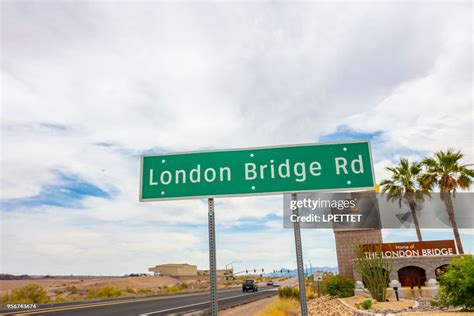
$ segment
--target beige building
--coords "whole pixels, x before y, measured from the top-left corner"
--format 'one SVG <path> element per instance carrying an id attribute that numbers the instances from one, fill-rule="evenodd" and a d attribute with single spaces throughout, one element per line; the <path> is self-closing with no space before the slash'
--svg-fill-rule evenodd
<path id="1" fill-rule="evenodd" d="M 192 265 L 185 263 L 181 264 L 167 264 L 157 265 L 154 267 L 149 268 L 148 271 L 152 272 L 156 275 L 173 276 L 197 276 L 197 267 L 196 265 Z"/>
<path id="2" fill-rule="evenodd" d="M 402 287 L 411 287 L 424 286 L 427 281 L 438 279 L 441 272 L 446 268 L 453 258 L 460 257 L 456 252 L 454 241 L 450 240 L 435 241 L 390 243 L 386 244 L 383 243 L 382 232 L 378 227 L 373 229 L 334 229 L 339 275 L 354 276 L 356 281 L 363 281 L 361 276 L 356 270 L 356 247 L 363 245 L 368 245 L 373 244 L 382 246 L 385 245 L 398 245 L 390 247 L 409 247 L 405 244 L 411 244 L 406 252 L 397 256 L 387 258 L 391 263 L 392 267 L 388 281 L 394 280 L 399 281 Z M 440 247 L 452 249 L 449 254 L 445 252 L 434 256 L 435 252 L 429 249 L 434 248 L 440 249 Z M 352 193 L 356 196 L 371 195 L 374 193 L 368 192 L 361 192 L 357 193 Z M 416 252 L 419 247 L 421 255 L 409 255 L 407 251 Z M 424 255 L 421 249 L 426 247 L 430 251 L 428 255 Z M 431 243 L 441 244 L 441 246 L 430 246 Z M 393 248 L 396 249 L 406 249 L 404 248 Z"/>
<path id="3" fill-rule="evenodd" d="M 410 257 L 388 258 L 392 265 L 392 269 L 390 275 L 390 280 L 398 280 L 401 284 L 401 286 L 417 286 L 419 285 L 424 286 L 429 279 L 439 280 L 440 272 L 444 271 L 453 258 L 458 258 L 462 255 L 444 255 L 442 256 Z M 351 260 L 353 267 L 355 280 L 362 281 L 362 276 L 355 270 L 356 260 Z"/>

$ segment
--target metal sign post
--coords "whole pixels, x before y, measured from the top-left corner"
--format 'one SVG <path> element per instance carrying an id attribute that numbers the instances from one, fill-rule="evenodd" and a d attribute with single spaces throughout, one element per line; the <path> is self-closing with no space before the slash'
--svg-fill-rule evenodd
<path id="1" fill-rule="evenodd" d="M 303 262 L 302 246 L 301 237 L 300 226 L 298 221 L 294 221 L 294 227 L 295 243 L 297 263 L 298 279 L 299 285 L 299 289 L 301 312 L 301 316 L 306 316 L 308 315 L 306 298 L 305 281 Z M 294 208 L 296 209 L 292 213 L 298 216 L 299 212 L 298 208 Z M 297 200 L 297 196 L 294 192 L 292 195 L 292 200 Z"/>
<path id="2" fill-rule="evenodd" d="M 315 273 L 313 273 L 313 279 L 316 284 L 317 282 L 317 289 L 318 297 L 322 297 L 321 296 L 320 284 L 323 278 L 323 273 L 317 272 Z"/>
<path id="3" fill-rule="evenodd" d="M 210 275 L 210 292 L 211 314 L 213 316 L 217 316 L 218 310 L 217 285 L 216 262 L 216 248 L 215 227 L 214 198 L 208 198 L 208 217 L 209 239 L 209 253 Z"/>

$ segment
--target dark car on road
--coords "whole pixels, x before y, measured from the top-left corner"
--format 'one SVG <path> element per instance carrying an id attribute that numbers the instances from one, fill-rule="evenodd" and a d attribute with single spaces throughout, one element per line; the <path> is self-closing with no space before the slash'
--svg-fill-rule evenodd
<path id="1" fill-rule="evenodd" d="M 242 291 L 245 292 L 251 291 L 254 292 L 258 292 L 258 287 L 257 283 L 253 280 L 245 280 L 243 283 L 242 287 Z"/>

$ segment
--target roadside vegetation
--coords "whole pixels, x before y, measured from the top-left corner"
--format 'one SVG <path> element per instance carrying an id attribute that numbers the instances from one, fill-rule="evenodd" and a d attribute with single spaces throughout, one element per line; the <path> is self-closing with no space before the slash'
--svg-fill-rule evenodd
<path id="1" fill-rule="evenodd" d="M 440 285 L 440 303 L 447 307 L 451 306 L 460 307 L 466 310 L 474 310 L 474 259 L 472 255 L 464 255 L 459 258 L 454 258 L 451 263 L 440 277 L 439 287 Z"/>
<path id="2" fill-rule="evenodd" d="M 299 300 L 299 289 L 296 287 L 285 286 L 285 287 L 278 288 L 278 294 L 279 298 L 286 299 L 294 299 Z M 305 290 L 306 288 L 306 295 L 307 299 L 313 299 L 315 296 L 315 292 L 312 286 L 310 285 L 306 285 Z"/>
<path id="3" fill-rule="evenodd" d="M 323 277 L 321 286 L 321 290 L 323 294 L 335 297 L 342 298 L 349 297 L 354 295 L 355 282 L 353 278 L 348 276 L 334 275 L 327 275 Z"/>
<path id="4" fill-rule="evenodd" d="M 59 288 L 52 291 L 51 295 L 41 286 L 37 284 L 29 284 L 18 289 L 14 289 L 7 293 L 0 296 L 0 304 L 7 304 L 34 303 L 38 304 L 55 303 L 88 299 L 95 299 L 112 298 L 124 296 L 131 296 L 152 295 L 173 293 L 177 293 L 191 290 L 187 283 L 182 282 L 171 286 L 166 286 L 154 288 L 141 288 L 137 289 L 130 287 L 121 288 L 110 286 L 109 285 L 96 288 L 84 289 L 77 288 L 73 285 L 66 285 L 62 288 Z"/>
<path id="5" fill-rule="evenodd" d="M 108 298 L 119 297 L 123 295 L 123 290 L 115 288 L 111 286 L 105 286 L 98 289 L 91 289 L 87 291 L 87 297 L 91 299 L 102 298 Z"/>
<path id="6" fill-rule="evenodd" d="M 298 288 L 294 287 L 286 286 L 284 287 L 278 288 L 278 294 L 279 298 L 288 299 L 299 299 L 299 292 Z"/>
<path id="7" fill-rule="evenodd" d="M 367 299 L 358 304 L 356 304 L 357 307 L 362 309 L 367 310 L 371 308 L 373 304 L 371 299 Z"/>
<path id="8" fill-rule="evenodd" d="M 45 290 L 40 286 L 36 284 L 29 284 L 25 286 L 14 290 L 9 293 L 0 296 L 0 303 L 5 304 L 17 304 L 26 303 L 24 304 L 31 303 L 42 304 L 50 302 L 50 299 L 47 294 Z"/>
<path id="9" fill-rule="evenodd" d="M 262 311 L 256 314 L 256 316 L 291 316 L 299 314 L 299 301 L 295 299 L 289 298 L 279 298 L 279 299 L 271 303 Z"/>
<path id="10" fill-rule="evenodd" d="M 128 285 L 119 286 L 111 284 L 107 284 L 83 285 L 83 283 L 78 283 L 72 284 L 68 282 L 61 283 L 54 287 L 48 287 L 40 284 L 32 283 L 20 288 L 13 289 L 0 296 L 0 304 L 28 303 L 56 303 L 89 299 L 99 299 L 121 297 L 125 297 L 166 294 L 179 293 L 183 292 L 204 290 L 209 288 L 209 281 L 198 281 L 190 283 L 186 282 L 181 282 L 173 284 L 148 286 L 149 287 Z M 228 280 L 224 283 L 219 283 L 219 288 L 225 288 L 240 287 L 243 279 L 252 278 L 248 276 L 243 276 L 232 280 Z M 254 278 L 265 282 L 270 279 L 275 278 L 264 278 L 258 276 Z"/>
<path id="11" fill-rule="evenodd" d="M 391 261 L 385 259 L 382 255 L 380 246 L 377 247 L 374 256 L 366 257 L 363 248 L 360 246 L 356 248 L 356 271 L 360 274 L 367 289 L 373 298 L 379 302 L 385 302 L 387 295 L 387 289 L 389 282 L 389 278 L 392 268 Z"/>
<path id="12" fill-rule="evenodd" d="M 255 315 L 259 316 L 274 316 L 299 315 L 299 289 L 295 287 L 286 286 L 278 289 L 278 299 L 273 302 L 267 306 L 264 310 Z M 315 293 L 313 287 L 310 285 L 306 285 L 306 295 L 307 299 L 315 299 Z"/>

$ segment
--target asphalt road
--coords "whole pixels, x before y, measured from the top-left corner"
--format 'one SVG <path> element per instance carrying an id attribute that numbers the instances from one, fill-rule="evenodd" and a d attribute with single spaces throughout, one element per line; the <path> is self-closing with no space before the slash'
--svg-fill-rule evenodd
<path id="1" fill-rule="evenodd" d="M 131 315 L 136 316 L 180 315 L 185 313 L 202 311 L 208 312 L 210 299 L 209 292 L 200 292 L 196 293 L 187 293 L 172 295 L 162 295 L 150 297 L 139 297 L 127 299 L 115 299 L 91 302 L 84 302 L 66 303 L 44 306 L 37 306 L 37 309 L 29 310 L 10 310 L 0 315 L 52 315 L 57 316 L 61 315 L 76 316 L 127 316 Z M 239 305 L 267 297 L 278 294 L 274 287 L 260 287 L 258 292 L 254 293 L 243 293 L 241 288 L 220 290 L 218 294 L 219 310 Z"/>

